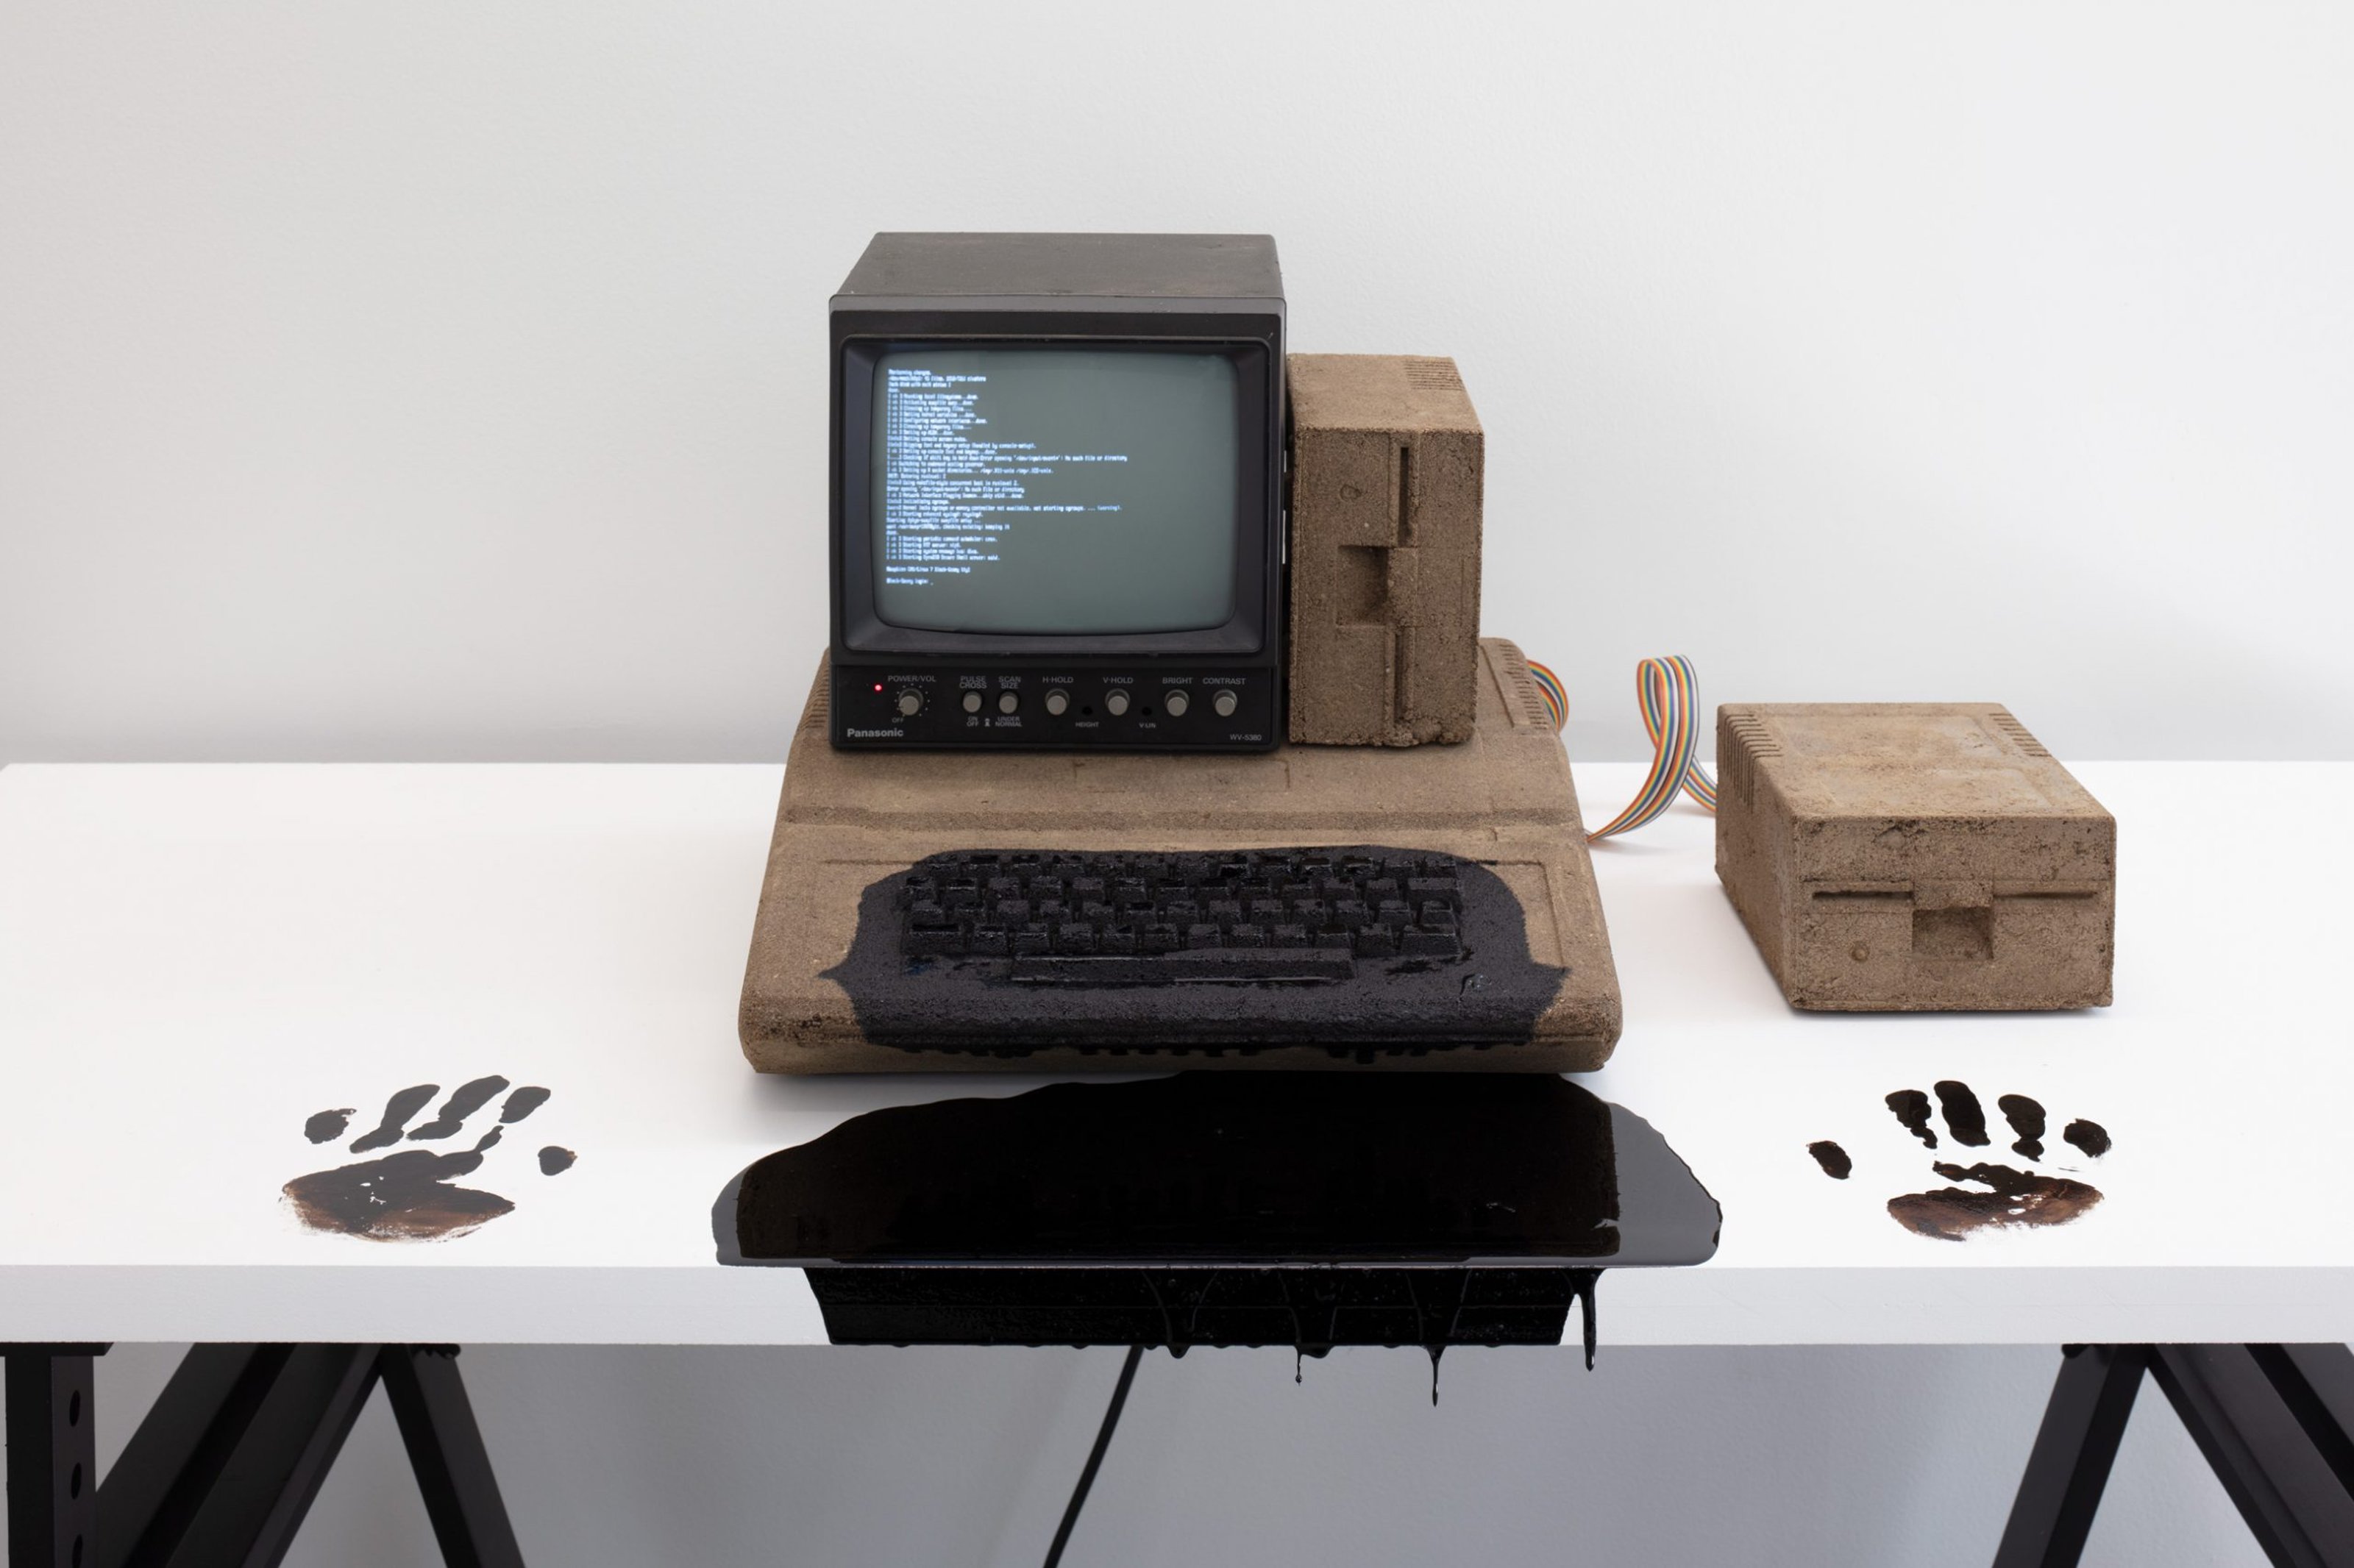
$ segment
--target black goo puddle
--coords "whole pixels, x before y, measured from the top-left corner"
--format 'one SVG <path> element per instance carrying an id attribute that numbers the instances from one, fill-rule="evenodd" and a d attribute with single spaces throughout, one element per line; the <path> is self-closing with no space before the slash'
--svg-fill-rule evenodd
<path id="1" fill-rule="evenodd" d="M 1594 1350 L 1594 1287 L 1605 1267 L 1697 1265 L 1714 1253 L 1721 1211 L 1683 1162 L 1643 1119 L 1559 1077 L 1514 1075 L 1196 1073 L 1142 1082 L 1057 1084 L 1007 1097 L 955 1099 L 869 1112 L 748 1168 L 722 1193 L 712 1216 L 721 1262 L 805 1267 L 834 1343 L 1009 1344 L 1288 1345 L 1312 1356 L 1339 1346 L 1559 1344 L 1572 1302 L 1580 1303 L 1588 1363 Z"/>

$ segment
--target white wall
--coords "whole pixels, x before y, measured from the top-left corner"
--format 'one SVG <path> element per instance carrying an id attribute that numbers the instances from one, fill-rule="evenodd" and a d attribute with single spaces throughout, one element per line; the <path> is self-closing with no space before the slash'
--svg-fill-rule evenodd
<path id="1" fill-rule="evenodd" d="M 2331 5 L 1234 5 L 459 4 L 96 7 L 23 0 L 0 12 L 0 758 L 776 757 L 822 637 L 822 302 L 875 228 L 1264 228 L 1280 238 L 1299 347 L 1455 354 L 1491 437 L 1487 624 L 1562 667 L 1585 718 L 1581 755 L 1632 755 L 1631 664 L 1655 651 L 1691 653 L 1712 698 L 1995 697 L 2067 756 L 2354 756 L 2354 661 L 2339 633 L 2353 500 L 2354 16 Z"/>
<path id="2" fill-rule="evenodd" d="M 2354 661 L 2340 636 L 2354 497 L 2354 15 L 2328 5 L 689 5 L 540 0 L 107 8 L 21 0 L 0 10 L 0 758 L 777 758 L 822 634 L 822 301 L 876 228 L 1264 228 L 1282 242 L 1298 347 L 1456 355 L 1491 436 L 1487 624 L 1561 667 L 1580 706 L 1579 756 L 1633 755 L 1629 667 L 1643 653 L 1689 652 L 1716 698 L 1995 697 L 2068 756 L 2354 756 Z M 1151 1360 L 1073 1560 L 1424 1563 L 1490 1549 L 1494 1562 L 1974 1563 L 1987 1559 L 2053 1358 L 2016 1351 L 1611 1353 L 1590 1380 L 1561 1356 L 1459 1355 L 1434 1414 L 1416 1357 L 1343 1354 L 1293 1390 L 1280 1356 Z M 779 1531 L 819 1562 L 1025 1562 L 1040 1552 L 1111 1377 L 1109 1354 L 488 1351 L 469 1360 L 520 1524 L 544 1562 L 768 1562 Z M 2098 1562 L 2257 1562 L 2215 1486 L 2152 1399 L 2094 1544 Z M 423 1562 L 422 1524 L 379 1411 L 304 1538 L 308 1562 Z M 165 1363 L 133 1349 L 109 1363 L 122 1421 Z"/>

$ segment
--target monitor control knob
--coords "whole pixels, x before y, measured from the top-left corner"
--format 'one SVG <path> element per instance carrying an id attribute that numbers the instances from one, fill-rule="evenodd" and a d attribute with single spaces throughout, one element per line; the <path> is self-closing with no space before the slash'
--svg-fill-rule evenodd
<path id="1" fill-rule="evenodd" d="M 1115 716 L 1124 715 L 1129 708 L 1129 697 L 1124 690 L 1113 689 L 1108 693 L 1105 698 L 1105 705 L 1108 712 Z"/>
<path id="2" fill-rule="evenodd" d="M 1190 699 L 1182 690 L 1170 692 L 1164 700 L 1164 709 L 1171 717 L 1182 717 L 1190 707 Z"/>
<path id="3" fill-rule="evenodd" d="M 968 691 L 963 694 L 961 704 L 964 711 L 969 714 L 978 714 L 981 711 L 984 702 L 982 694 L 978 691 Z"/>
<path id="4" fill-rule="evenodd" d="M 914 690 L 905 690 L 898 694 L 895 703 L 896 712 L 903 716 L 912 716 L 920 712 L 923 705 L 921 694 Z"/>
<path id="5" fill-rule="evenodd" d="M 1238 705 L 1237 696 L 1232 689 L 1218 692 L 1213 702 L 1214 710 L 1220 718 L 1226 718 L 1233 716 Z"/>
<path id="6" fill-rule="evenodd" d="M 1007 691 L 1001 694 L 997 704 L 999 711 L 1005 715 L 1013 715 L 1018 711 L 1020 701 L 1018 694 L 1012 691 Z"/>
<path id="7" fill-rule="evenodd" d="M 1067 694 L 1059 690 L 1049 691 L 1044 699 L 1044 705 L 1049 715 L 1061 716 L 1070 705 Z"/>

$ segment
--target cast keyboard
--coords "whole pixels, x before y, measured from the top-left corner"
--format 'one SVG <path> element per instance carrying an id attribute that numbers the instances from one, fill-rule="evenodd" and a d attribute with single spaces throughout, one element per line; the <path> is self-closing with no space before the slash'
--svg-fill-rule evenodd
<path id="1" fill-rule="evenodd" d="M 900 950 L 908 960 L 1001 960 L 1006 980 L 1027 984 L 1084 986 L 1341 981 L 1356 978 L 1360 968 L 1420 969 L 1462 959 L 1468 863 L 1449 854 L 1403 851 L 1288 848 L 1221 853 L 1071 852 L 965 852 L 930 856 L 904 874 L 898 892 Z"/>

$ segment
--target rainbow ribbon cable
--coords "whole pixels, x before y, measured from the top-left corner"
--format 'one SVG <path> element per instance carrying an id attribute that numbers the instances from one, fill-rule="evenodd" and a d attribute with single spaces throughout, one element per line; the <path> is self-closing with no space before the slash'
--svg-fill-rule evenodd
<path id="1" fill-rule="evenodd" d="M 1680 655 L 1643 659 L 1637 668 L 1637 694 L 1655 755 L 1640 792 L 1614 820 L 1586 835 L 1589 842 L 1642 827 L 1665 811 L 1681 791 L 1711 813 L 1716 810 L 1716 783 L 1698 760 L 1695 754 L 1701 723 L 1696 674 L 1689 659 Z M 1556 730 L 1565 725 L 1567 707 L 1565 689 L 1553 670 L 1533 661 L 1527 662 Z"/>

